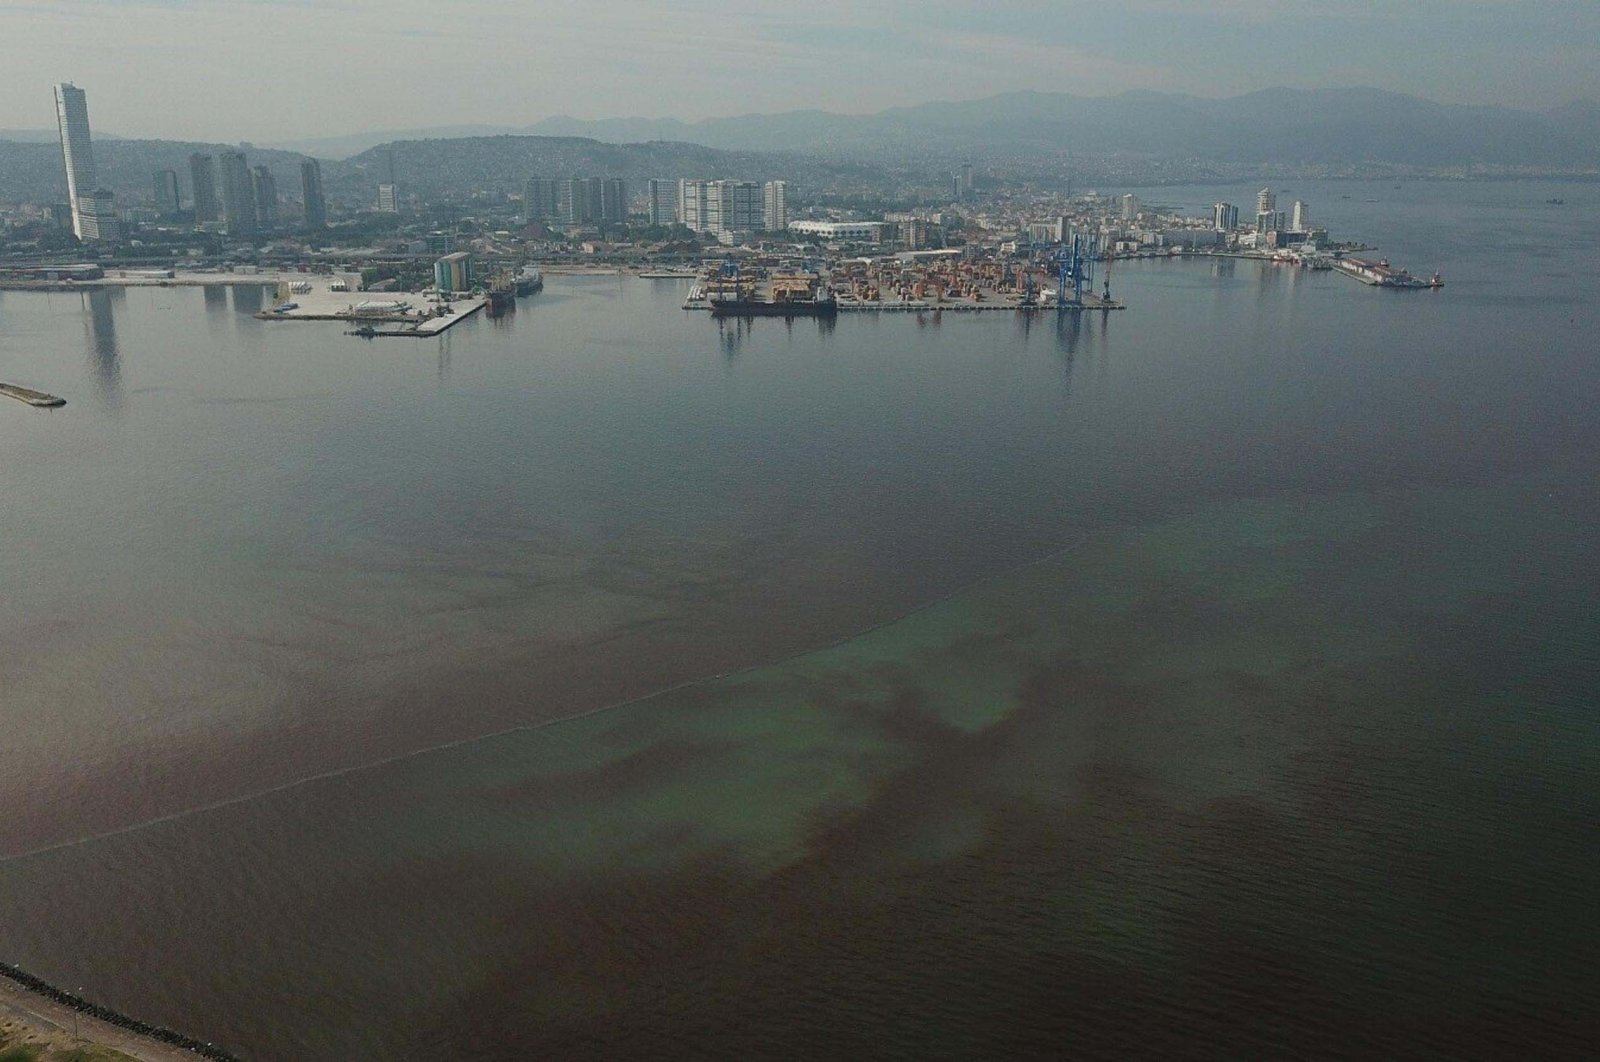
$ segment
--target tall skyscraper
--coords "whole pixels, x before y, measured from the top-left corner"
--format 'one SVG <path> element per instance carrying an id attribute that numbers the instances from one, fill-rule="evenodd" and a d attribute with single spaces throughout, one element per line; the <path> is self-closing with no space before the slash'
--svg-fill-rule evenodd
<path id="1" fill-rule="evenodd" d="M 524 206 L 523 217 L 529 222 L 557 216 L 557 182 L 552 179 L 534 177 L 527 179 L 524 186 L 523 199 Z"/>
<path id="2" fill-rule="evenodd" d="M 194 208 L 194 219 L 197 226 L 218 222 L 221 216 L 217 195 L 215 162 L 211 155 L 197 153 L 190 156 L 190 163 Z"/>
<path id="3" fill-rule="evenodd" d="M 677 182 L 660 179 L 652 179 L 647 182 L 649 223 L 654 226 L 667 226 L 678 222 L 678 195 Z"/>
<path id="4" fill-rule="evenodd" d="M 258 165 L 252 168 L 252 190 L 257 216 L 258 228 L 263 231 L 271 232 L 277 230 L 279 219 L 279 205 L 274 179 L 269 168 L 264 165 Z"/>
<path id="5" fill-rule="evenodd" d="M 376 211 L 383 213 L 399 213 L 400 208 L 398 186 L 393 183 L 383 183 L 378 185 L 377 192 Z"/>
<path id="6" fill-rule="evenodd" d="M 1137 219 L 1140 212 L 1141 204 L 1137 197 L 1131 194 L 1125 194 L 1119 199 L 1121 221 L 1133 221 Z"/>
<path id="7" fill-rule="evenodd" d="M 165 216 L 175 215 L 180 209 L 178 176 L 175 170 L 166 169 L 153 172 L 153 196 L 155 210 Z"/>
<path id="8" fill-rule="evenodd" d="M 82 240 L 101 238 L 98 233 L 90 234 L 88 230 L 97 227 L 95 223 L 86 223 L 87 212 L 96 208 L 97 175 L 89 125 L 85 92 L 70 83 L 59 83 L 54 89 L 60 139 L 67 181 L 68 200 L 73 212 L 73 232 Z"/>
<path id="9" fill-rule="evenodd" d="M 969 199 L 973 197 L 974 193 L 974 184 L 973 165 L 969 162 L 962 165 L 961 174 L 961 180 L 962 196 Z"/>
<path id="10" fill-rule="evenodd" d="M 1308 204 L 1302 201 L 1295 200 L 1292 207 L 1292 221 L 1290 226 L 1291 230 L 1298 232 L 1308 232 L 1310 227 L 1309 208 Z"/>
<path id="11" fill-rule="evenodd" d="M 305 159 L 301 165 L 301 176 L 305 227 L 309 229 L 319 229 L 325 227 L 327 219 L 325 198 L 320 170 L 320 163 L 314 159 Z"/>
<path id="12" fill-rule="evenodd" d="M 253 179 L 244 153 L 240 151 L 224 151 L 219 154 L 219 163 L 222 221 L 226 232 L 231 236 L 254 235 L 259 229 L 254 193 Z"/>
<path id="13" fill-rule="evenodd" d="M 1237 206 L 1224 202 L 1217 202 L 1213 208 L 1213 225 L 1215 230 L 1221 232 L 1230 232 L 1238 227 L 1239 211 Z"/>
<path id="14" fill-rule="evenodd" d="M 766 231 L 779 232 L 786 230 L 788 225 L 788 214 L 786 198 L 787 182 L 782 180 L 767 181 L 763 188 L 763 227 Z"/>
<path id="15" fill-rule="evenodd" d="M 1264 188 L 1258 192 L 1256 212 L 1259 215 L 1265 213 L 1273 213 L 1276 209 L 1276 194 L 1271 188 Z"/>
<path id="16" fill-rule="evenodd" d="M 115 209 L 112 193 L 104 188 L 98 188 L 80 198 L 80 216 L 83 227 L 83 239 L 87 242 L 116 241 L 120 235 L 120 222 Z"/>
<path id="17" fill-rule="evenodd" d="M 604 181 L 602 189 L 600 216 L 602 220 L 615 223 L 622 223 L 626 221 L 628 213 L 628 199 L 625 179 L 619 178 L 609 178 Z"/>

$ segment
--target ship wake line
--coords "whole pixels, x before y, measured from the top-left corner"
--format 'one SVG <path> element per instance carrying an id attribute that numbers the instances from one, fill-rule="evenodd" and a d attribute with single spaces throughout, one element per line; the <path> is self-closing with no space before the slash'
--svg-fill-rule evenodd
<path id="1" fill-rule="evenodd" d="M 826 643 L 806 648 L 781 657 L 686 680 L 634 697 L 572 714 L 447 741 L 381 758 L 324 771 L 246 793 L 198 805 L 113 828 L 20 851 L 0 854 L 0 865 L 124 836 L 191 817 L 237 806 L 314 783 L 345 777 L 433 754 L 461 748 L 515 734 L 539 731 L 638 705 L 692 687 L 777 666 L 838 647 L 901 622 L 946 603 L 981 586 L 1051 562 L 1076 551 L 1098 536 L 1115 534 L 1124 528 L 1114 527 L 1086 533 L 1039 556 L 970 581 L 906 611 Z"/>

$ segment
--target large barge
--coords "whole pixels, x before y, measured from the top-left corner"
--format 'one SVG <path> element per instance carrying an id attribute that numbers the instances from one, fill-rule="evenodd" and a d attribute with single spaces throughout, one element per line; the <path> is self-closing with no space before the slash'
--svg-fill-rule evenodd
<path id="1" fill-rule="evenodd" d="M 1442 277 L 1437 272 L 1427 279 L 1414 276 L 1406 270 L 1392 267 L 1386 258 L 1376 262 L 1352 257 L 1336 259 L 1333 266 L 1339 271 L 1368 285 L 1395 288 L 1439 288 L 1443 286 Z"/>

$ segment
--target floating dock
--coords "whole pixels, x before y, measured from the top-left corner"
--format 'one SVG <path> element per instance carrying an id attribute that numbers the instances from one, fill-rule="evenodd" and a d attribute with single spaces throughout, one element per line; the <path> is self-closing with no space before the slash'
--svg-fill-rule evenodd
<path id="1" fill-rule="evenodd" d="M 17 385 L 0 383 L 0 395 L 11 397 L 32 406 L 40 408 L 51 408 L 64 406 L 66 402 L 64 398 Z"/>

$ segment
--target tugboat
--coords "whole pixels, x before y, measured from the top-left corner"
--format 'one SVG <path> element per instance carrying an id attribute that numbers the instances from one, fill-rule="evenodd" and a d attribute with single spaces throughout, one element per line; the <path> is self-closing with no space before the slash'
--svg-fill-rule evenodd
<path id="1" fill-rule="evenodd" d="M 542 290 L 543 284 L 542 272 L 536 267 L 531 265 L 526 265 L 517 274 L 514 281 L 515 292 L 517 296 L 521 297 L 530 295 Z"/>

